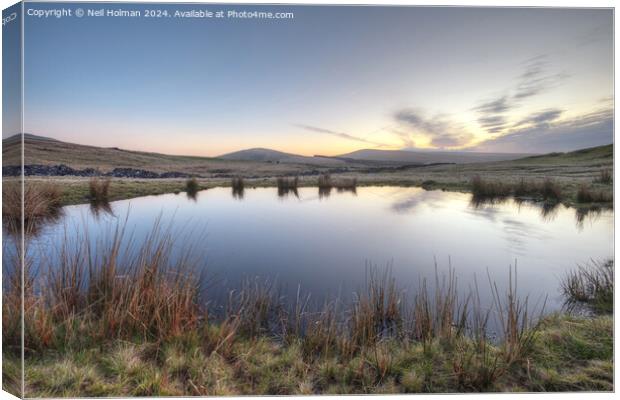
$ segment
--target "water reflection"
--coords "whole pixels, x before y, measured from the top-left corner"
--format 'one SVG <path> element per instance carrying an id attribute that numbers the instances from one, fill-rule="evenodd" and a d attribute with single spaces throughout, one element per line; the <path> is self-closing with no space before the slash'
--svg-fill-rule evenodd
<path id="1" fill-rule="evenodd" d="M 195 202 L 197 201 L 198 195 L 199 192 L 196 190 L 187 190 L 186 193 L 187 198 Z"/>
<path id="2" fill-rule="evenodd" d="M 299 198 L 299 192 L 297 187 L 288 187 L 284 186 L 282 187 L 278 187 L 277 193 L 280 198 L 288 197 L 289 195 L 293 195 L 294 197 Z"/>
<path id="3" fill-rule="evenodd" d="M 234 199 L 241 200 L 244 198 L 244 183 L 243 178 L 242 178 L 237 177 L 232 179 L 231 183 L 232 191 L 232 195 Z"/>
<path id="4" fill-rule="evenodd" d="M 328 187 L 319 187 L 318 190 L 319 198 L 321 199 L 325 198 L 329 198 L 332 192 L 332 189 L 335 189 L 337 193 L 350 193 L 354 195 L 355 196 L 357 196 L 357 188 L 355 187 L 334 187 L 336 188 Z"/>
<path id="5" fill-rule="evenodd" d="M 584 223 L 587 222 L 590 224 L 594 224 L 600 217 L 603 212 L 603 208 L 596 206 L 588 208 L 577 208 L 575 211 L 575 215 L 577 227 L 580 231 L 584 229 Z"/>
<path id="6" fill-rule="evenodd" d="M 93 216 L 98 220 L 101 215 L 105 215 L 114 216 L 112 208 L 110 204 L 107 200 L 97 201 L 94 200 L 90 202 L 90 209 Z"/>
<path id="7" fill-rule="evenodd" d="M 285 292 L 301 285 L 318 301 L 329 294 L 350 292 L 364 284 L 364 266 L 368 263 L 381 266 L 391 262 L 394 276 L 401 283 L 415 286 L 421 276 L 434 276 L 436 257 L 440 268 L 447 268 L 449 258 L 465 288 L 470 284 L 472 275 L 486 276 L 488 269 L 500 282 L 506 268 L 518 259 L 520 281 L 534 297 L 557 294 L 558 278 L 564 271 L 589 260 L 613 257 L 613 212 L 609 210 L 578 211 L 562 206 L 546 208 L 531 203 L 509 200 L 502 202 L 472 202 L 470 194 L 397 187 L 360 187 L 353 191 L 319 190 L 315 187 L 249 188 L 241 192 L 227 188 L 216 188 L 201 192 L 193 199 L 171 194 L 113 202 L 100 209 L 87 205 L 65 207 L 58 224 L 45 231 L 42 246 L 62 241 L 64 226 L 88 224 L 88 234 L 94 241 L 104 235 L 106 221 L 113 221 L 129 212 L 128 224 L 135 233 L 135 241 L 148 236 L 150 227 L 157 218 L 163 215 L 162 225 L 191 229 L 196 226 L 207 227 L 206 239 L 191 234 L 187 239 L 195 247 L 206 251 L 209 276 L 218 276 L 217 290 L 227 291 L 241 286 L 248 277 L 278 278 Z M 298 198 L 302 201 L 277 201 L 288 196 Z M 79 231 L 70 229 L 66 232 L 76 238 Z M 575 227 L 575 214 L 582 228 Z"/>
<path id="8" fill-rule="evenodd" d="M 234 199 L 242 200 L 244 197 L 244 188 L 242 185 L 241 187 L 233 186 L 232 189 L 232 195 Z"/>
<path id="9" fill-rule="evenodd" d="M 319 187 L 318 190 L 319 197 L 320 199 L 327 198 L 331 195 L 332 187 L 330 186 L 328 187 Z"/>
<path id="10" fill-rule="evenodd" d="M 488 212 L 497 206 L 504 205 L 513 205 L 517 210 L 521 210 L 522 207 L 534 207 L 539 210 L 539 214 L 542 220 L 546 222 L 552 222 L 558 214 L 558 210 L 562 203 L 554 202 L 536 202 L 514 198 L 492 198 L 482 199 L 471 196 L 470 206 L 476 210 L 484 210 Z"/>

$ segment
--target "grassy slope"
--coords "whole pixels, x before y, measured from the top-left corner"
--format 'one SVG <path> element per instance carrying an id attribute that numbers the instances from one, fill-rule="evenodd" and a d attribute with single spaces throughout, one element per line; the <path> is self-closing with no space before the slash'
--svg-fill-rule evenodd
<path id="1" fill-rule="evenodd" d="M 253 162 L 241 162 L 205 157 L 181 156 L 125 150 L 116 148 L 106 148 L 76 144 L 50 140 L 43 140 L 29 137 L 25 139 L 24 151 L 25 155 L 25 164 L 32 164 L 53 165 L 64 164 L 77 169 L 96 168 L 104 172 L 120 167 L 143 169 L 156 172 L 166 172 L 170 171 L 204 175 L 222 173 L 233 173 L 266 175 L 300 171 L 307 167 L 300 165 L 288 165 Z M 3 165 L 20 165 L 20 142 L 15 139 L 3 140 Z"/>
<path id="2" fill-rule="evenodd" d="M 201 345 L 201 338 L 192 333 L 158 346 L 154 343 L 117 342 L 106 347 L 95 346 L 77 351 L 52 352 L 27 359 L 26 366 L 26 395 L 34 397 L 65 396 L 200 395 L 273 394 L 461 392 L 479 389 L 485 375 L 476 363 L 461 359 L 459 345 L 449 348 L 438 342 L 426 347 L 419 343 L 406 346 L 386 342 L 371 351 L 346 360 L 323 356 L 306 360 L 298 343 L 284 344 L 268 337 L 234 342 L 226 352 L 205 353 Z M 530 357 L 486 386 L 484 391 L 538 391 L 613 390 L 613 320 L 609 315 L 587 319 L 555 315 L 547 317 L 535 341 Z M 7 358 L 5 368 L 16 366 L 18 359 Z"/>

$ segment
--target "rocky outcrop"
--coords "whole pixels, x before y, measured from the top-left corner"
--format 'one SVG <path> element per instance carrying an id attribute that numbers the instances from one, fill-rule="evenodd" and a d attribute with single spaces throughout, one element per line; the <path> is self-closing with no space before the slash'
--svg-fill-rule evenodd
<path id="1" fill-rule="evenodd" d="M 131 168 L 116 168 L 110 172 L 104 173 L 92 168 L 86 168 L 81 170 L 70 167 L 63 164 L 50 166 L 48 165 L 24 165 L 24 176 L 65 176 L 88 177 L 103 176 L 121 178 L 137 178 L 146 179 L 169 178 L 187 178 L 193 176 L 189 174 L 180 172 L 171 172 L 159 173 L 146 170 Z M 3 166 L 2 171 L 2 176 L 19 176 L 21 173 L 21 166 Z"/>

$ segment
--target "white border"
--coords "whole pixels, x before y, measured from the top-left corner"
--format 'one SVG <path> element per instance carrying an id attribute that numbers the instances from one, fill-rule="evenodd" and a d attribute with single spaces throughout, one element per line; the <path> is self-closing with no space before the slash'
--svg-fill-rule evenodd
<path id="1" fill-rule="evenodd" d="M 137 0 L 135 1 L 107 1 L 107 3 L 200 3 L 223 4 L 257 4 L 316 5 L 375 5 L 384 6 L 395 5 L 418 6 L 458 6 L 491 7 L 541 7 L 580 8 L 613 8 L 615 23 L 616 15 L 615 3 L 611 0 L 509 0 L 500 1 L 486 0 L 454 0 L 446 1 L 428 0 L 424 1 L 410 0 L 377 0 L 373 1 L 363 0 L 320 0 L 308 1 L 304 0 L 294 1 L 262 1 L 258 0 L 191 2 L 175 0 Z M 615 397 L 615 393 L 555 393 L 551 394 L 541 393 L 517 393 L 481 394 L 486 398 L 508 397 L 513 399 L 524 398 L 567 400 L 581 400 L 585 397 L 596 399 L 605 399 Z M 409 395 L 429 399 L 443 399 L 447 396 L 454 396 L 471 398 L 477 394 L 435 394 L 431 395 Z M 346 396 L 324 396 L 288 396 L 284 398 L 291 399 L 318 398 L 326 400 L 336 400 Z M 618 385 L 619 369 L 615 366 L 615 362 L 618 358 L 618 346 L 615 347 L 617 335 L 614 335 L 614 384 Z M 618 64 L 616 48 L 618 41 L 618 33 L 614 28 L 614 76 Z M 404 399 L 404 395 L 373 395 L 372 399 Z M 0 0 L 1 9 L 7 8 L 17 2 L 12 0 Z M 619 191 L 614 181 L 614 209 L 617 209 Z M 614 145 L 617 138 L 615 130 L 615 122 L 620 114 L 614 106 Z M 346 399 L 367 400 L 369 396 L 348 395 Z M 10 394 L 0 391 L 0 400 L 16 398 Z M 619 332 L 619 318 L 614 318 L 614 333 Z M 618 177 L 619 169 L 615 162 L 615 150 L 614 152 L 614 176 Z M 266 398 L 257 396 L 245 396 L 244 399 L 255 400 Z M 620 310 L 618 296 L 615 296 L 615 310 Z M 614 236 L 614 248 L 617 248 L 619 241 L 617 236 Z M 614 100 L 618 85 L 614 78 Z M 64 1 L 61 3 L 82 3 L 79 1 Z M 614 232 L 617 228 L 617 222 L 615 219 Z M 31 0 L 30 2 L 46 2 L 38 0 Z M 180 399 L 183 397 L 168 397 L 172 399 Z M 23 84 L 22 86 L 22 108 L 23 106 Z M 0 92 L 2 89 L 2 84 L 0 79 Z M 0 51 L 0 66 L 2 56 Z M 0 97 L 0 111 L 2 101 Z M 0 245 L 0 259 L 2 250 Z M 0 41 L 2 36 L 0 29 Z M 271 398 L 277 396 L 267 396 Z"/>

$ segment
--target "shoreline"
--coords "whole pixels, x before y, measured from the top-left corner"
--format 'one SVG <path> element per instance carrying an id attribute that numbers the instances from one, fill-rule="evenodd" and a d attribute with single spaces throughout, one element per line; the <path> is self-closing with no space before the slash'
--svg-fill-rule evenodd
<path id="1" fill-rule="evenodd" d="M 446 179 L 440 180 L 415 177 L 406 178 L 399 174 L 376 176 L 372 174 L 335 174 L 333 179 L 357 179 L 357 187 L 382 186 L 407 187 L 415 187 L 427 190 L 437 190 L 464 193 L 472 193 L 470 180 L 454 180 Z M 109 201 L 126 200 L 146 196 L 185 192 L 187 179 L 169 178 L 139 179 L 133 178 L 110 178 Z M 81 177 L 66 177 L 26 176 L 25 182 L 39 182 L 56 183 L 62 186 L 62 195 L 61 202 L 62 206 L 89 204 L 89 178 Z M 598 203 L 579 203 L 576 199 L 577 187 L 576 182 L 567 182 L 563 180 L 556 180 L 565 195 L 563 199 L 554 203 L 578 209 L 590 209 L 594 208 L 613 209 L 613 201 Z M 220 187 L 225 188 L 231 188 L 231 178 L 195 178 L 199 185 L 199 190 L 206 190 Z M 270 176 L 257 178 L 244 178 L 246 189 L 259 188 L 277 188 L 277 177 Z M 314 187 L 318 189 L 316 176 L 300 176 L 298 187 Z M 546 203 L 530 196 L 506 196 L 519 200 L 526 201 L 544 206 Z M 4 181 L 19 180 L 15 177 L 4 177 Z M 613 186 L 607 187 L 601 185 L 603 190 L 613 191 Z M 516 182 L 514 178 L 508 181 Z"/>

